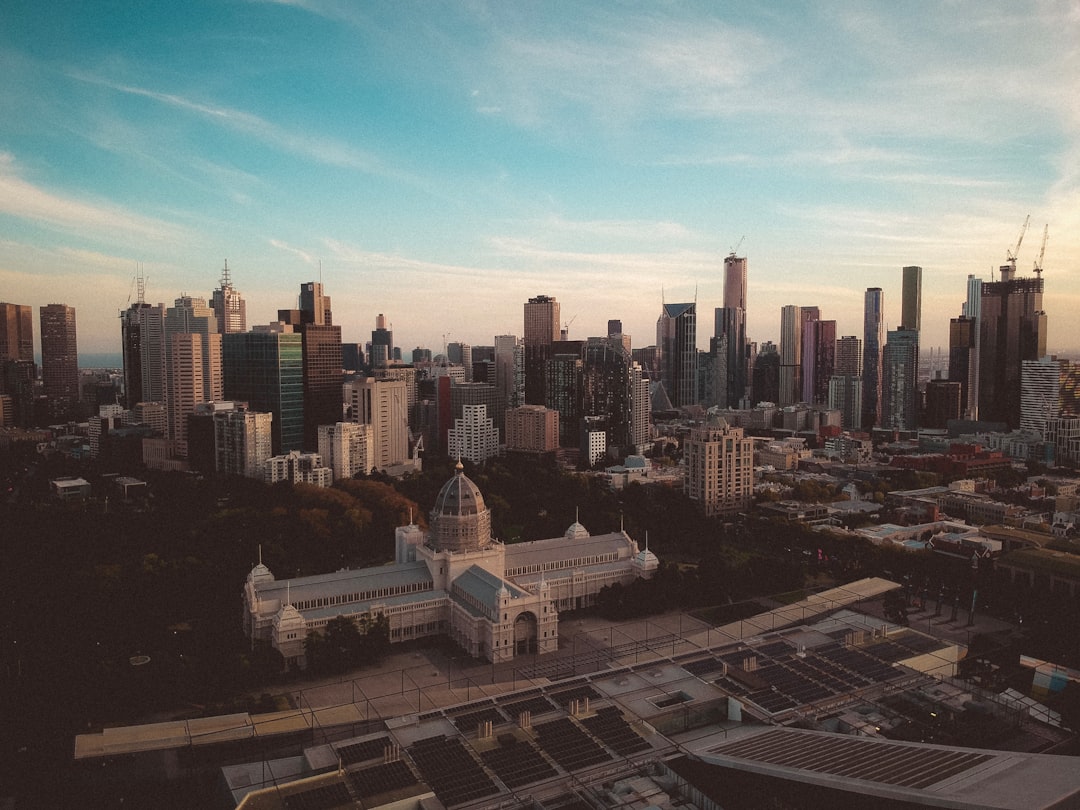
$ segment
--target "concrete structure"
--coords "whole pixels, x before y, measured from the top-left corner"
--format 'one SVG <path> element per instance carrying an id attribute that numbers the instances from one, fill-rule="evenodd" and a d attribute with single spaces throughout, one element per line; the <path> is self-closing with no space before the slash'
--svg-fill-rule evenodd
<path id="1" fill-rule="evenodd" d="M 535 405 L 525 405 L 518 408 L 511 409 L 506 412 L 506 448 L 510 451 L 536 453 L 556 452 L 559 446 L 559 414 L 555 410 Z"/>
<path id="2" fill-rule="evenodd" d="M 311 631 L 320 632 L 331 618 L 343 616 L 358 620 L 383 615 L 389 620 L 391 643 L 435 635 L 448 635 L 470 655 L 498 662 L 558 649 L 558 611 L 591 605 L 602 586 L 651 576 L 659 564 L 654 554 L 642 549 L 623 531 L 593 537 L 576 521 L 563 537 L 504 546 L 491 536 L 490 513 L 478 488 L 464 474 L 460 464 L 454 476 L 442 487 L 430 515 L 429 532 L 414 524 L 397 529 L 395 563 L 380 567 L 278 581 L 261 562 L 249 574 L 244 589 L 245 631 L 250 637 L 268 639 L 288 661 L 302 662 L 304 637 Z"/>
<path id="3" fill-rule="evenodd" d="M 375 468 L 374 445 L 371 425 L 345 422 L 339 422 L 332 425 L 323 425 L 319 427 L 319 453 L 325 465 L 332 470 L 334 480 L 352 478 L 359 474 L 368 474 Z"/>
<path id="4" fill-rule="evenodd" d="M 16 361 L 34 361 L 32 306 L 0 302 L 0 362 L 9 360 Z"/>
<path id="5" fill-rule="evenodd" d="M 918 266 L 905 266 L 902 270 L 902 314 L 900 324 L 901 328 L 920 332 L 921 326 L 922 274 L 922 268 Z"/>
<path id="6" fill-rule="evenodd" d="M 62 304 L 51 304 L 40 308 L 42 363 L 41 369 L 44 395 L 50 419 L 57 421 L 67 421 L 77 416 L 80 397 L 75 308 Z"/>
<path id="7" fill-rule="evenodd" d="M 978 360 L 976 352 L 976 340 L 978 333 L 978 325 L 975 320 L 966 316 L 950 319 L 949 346 L 949 364 L 948 377 L 949 381 L 959 383 L 961 387 L 961 412 L 964 419 L 975 419 L 977 407 L 973 407 L 971 392 L 977 392 L 977 382 Z"/>
<path id="8" fill-rule="evenodd" d="M 218 473 L 239 475 L 263 480 L 266 476 L 267 461 L 272 455 L 272 414 L 243 409 L 213 413 L 214 435 L 215 469 Z"/>
<path id="9" fill-rule="evenodd" d="M 1035 432 L 1046 440 L 1049 426 L 1055 420 L 1080 418 L 1080 364 L 1052 356 L 1045 356 L 1035 360 L 1022 361 L 1020 401 L 1020 429 Z"/>
<path id="10" fill-rule="evenodd" d="M 801 370 L 802 378 L 802 401 L 811 404 L 824 404 L 828 402 L 830 381 L 835 372 L 836 333 L 836 320 L 822 320 L 816 317 L 804 321 L 803 325 Z"/>
<path id="11" fill-rule="evenodd" d="M 881 422 L 882 351 L 884 343 L 884 335 L 883 294 L 881 288 L 867 288 L 864 299 L 863 360 L 863 408 L 862 429 L 870 430 Z"/>
<path id="12" fill-rule="evenodd" d="M 902 328 L 888 333 L 888 339 L 882 353 L 881 419 L 880 426 L 892 430 L 911 431 L 918 427 L 919 405 L 918 382 L 919 356 L 919 335 L 917 331 Z"/>
<path id="13" fill-rule="evenodd" d="M 345 386 L 349 397 L 350 421 L 370 426 L 374 467 L 383 470 L 402 464 L 409 459 L 408 403 L 407 386 L 405 380 L 380 380 L 368 378 L 354 381 Z"/>
<path id="14" fill-rule="evenodd" d="M 500 441 L 500 433 L 492 418 L 488 416 L 487 406 L 482 404 L 462 406 L 462 417 L 455 419 L 454 427 L 448 431 L 447 450 L 448 457 L 468 460 L 477 464 L 481 464 L 499 455 Z"/>
<path id="15" fill-rule="evenodd" d="M 210 306 L 214 311 L 217 322 L 218 330 L 221 334 L 243 333 L 247 331 L 246 314 L 246 303 L 238 290 L 233 287 L 226 259 L 219 287 L 212 292 Z"/>
<path id="16" fill-rule="evenodd" d="M 221 335 L 218 331 L 214 314 L 203 299 L 182 295 L 166 311 L 163 326 L 163 361 L 168 428 L 168 438 L 175 442 L 177 454 L 184 458 L 187 453 L 187 416 L 194 412 L 197 403 L 224 399 L 224 391 L 222 371 Z"/>
<path id="17" fill-rule="evenodd" d="M 300 483 L 329 488 L 333 480 L 333 471 L 328 467 L 324 466 L 322 458 L 318 453 L 306 453 L 299 451 L 293 451 L 289 453 L 269 458 L 266 463 L 266 481 L 271 484 L 286 481 L 296 484 Z"/>
<path id="18" fill-rule="evenodd" d="M 684 448 L 686 464 L 686 491 L 691 500 L 696 501 L 707 516 L 730 516 L 749 509 L 753 498 L 753 441 L 744 435 L 743 429 L 729 426 L 725 420 L 716 418 L 703 425 L 692 428 Z"/>

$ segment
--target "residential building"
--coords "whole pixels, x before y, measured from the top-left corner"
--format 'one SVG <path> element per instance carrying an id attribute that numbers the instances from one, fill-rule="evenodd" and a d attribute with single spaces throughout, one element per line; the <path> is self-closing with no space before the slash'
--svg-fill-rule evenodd
<path id="1" fill-rule="evenodd" d="M 42 363 L 41 369 L 43 386 L 49 418 L 54 421 L 67 421 L 77 417 L 80 398 L 75 308 L 62 304 L 51 304 L 40 308 Z"/>
<path id="2" fill-rule="evenodd" d="M 318 453 L 295 451 L 269 458 L 266 464 L 266 481 L 271 484 L 286 481 L 296 484 L 307 484 L 319 487 L 329 487 L 334 479 L 332 469 L 323 465 L 321 457 Z"/>
<path id="3" fill-rule="evenodd" d="M 524 405 L 518 408 L 508 409 L 506 413 L 506 447 L 508 451 L 535 453 L 553 453 L 559 449 L 559 411 L 536 405 Z"/>
<path id="4" fill-rule="evenodd" d="M 0 361 L 34 361 L 32 306 L 0 302 Z"/>
<path id="5" fill-rule="evenodd" d="M 705 424 L 692 428 L 684 448 L 686 463 L 686 491 L 690 499 L 696 501 L 707 516 L 732 516 L 750 508 L 753 497 L 753 441 L 745 436 L 742 428 L 732 427 L 722 418 L 714 418 Z"/>
<path id="6" fill-rule="evenodd" d="M 349 396 L 350 421 L 371 426 L 373 468 L 383 470 L 403 464 L 409 460 L 409 443 L 407 386 L 405 380 L 378 380 L 374 378 L 353 381 L 346 386 Z"/>
<path id="7" fill-rule="evenodd" d="M 917 331 L 921 330 L 922 268 L 918 266 L 905 266 L 902 270 L 902 314 L 900 326 L 905 329 Z"/>
<path id="8" fill-rule="evenodd" d="M 881 420 L 882 373 L 882 351 L 884 340 L 883 294 L 881 288 L 874 287 L 866 290 L 864 297 L 863 353 L 863 409 L 862 428 L 868 430 L 878 425 Z"/>
<path id="9" fill-rule="evenodd" d="M 975 319 L 963 315 L 957 318 L 950 319 L 949 343 L 949 361 L 948 380 L 960 384 L 960 406 L 963 417 L 967 419 L 974 419 L 972 391 L 977 393 L 977 382 L 978 360 L 976 350 L 976 340 L 978 333 L 978 324 Z"/>
<path id="10" fill-rule="evenodd" d="M 564 447 L 574 447 L 578 444 L 583 402 L 582 390 L 584 361 L 582 359 L 583 341 L 560 341 L 549 346 L 549 357 L 545 364 L 544 384 L 546 399 L 545 405 L 559 412 L 560 445 Z"/>
<path id="11" fill-rule="evenodd" d="M 634 454 L 643 452 L 651 440 L 651 416 L 650 383 L 640 364 L 634 362 L 630 369 L 631 401 L 631 422 L 630 443 L 634 449 Z"/>
<path id="12" fill-rule="evenodd" d="M 319 452 L 324 464 L 332 470 L 333 480 L 353 478 L 358 474 L 367 475 L 376 467 L 371 425 L 347 422 L 340 422 L 333 424 L 319 426 Z"/>
<path id="13" fill-rule="evenodd" d="M 830 380 L 834 374 L 836 345 L 836 320 L 823 320 L 816 317 L 804 321 L 803 326 L 801 371 L 802 375 L 802 401 L 811 404 L 824 404 L 828 402 Z M 803 308 L 804 313 L 810 308 Z"/>
<path id="14" fill-rule="evenodd" d="M 324 295 L 321 283 L 307 282 L 301 285 L 299 311 L 279 310 L 279 320 L 294 327 L 302 335 L 304 448 L 314 449 L 318 443 L 318 426 L 324 424 L 332 424 L 342 420 L 343 409 L 342 386 L 343 374 L 341 328 L 332 324 L 331 297 Z"/>
<path id="15" fill-rule="evenodd" d="M 918 331 L 901 328 L 889 332 L 882 354 L 881 427 L 892 430 L 911 431 L 918 427 L 919 396 L 918 385 L 919 353 L 919 335 Z"/>
<path id="16" fill-rule="evenodd" d="M 376 318 L 376 328 L 372 331 L 369 355 L 370 364 L 372 368 L 382 367 L 388 365 L 395 359 L 392 327 L 388 326 L 385 314 L 379 313 Z"/>
<path id="17" fill-rule="evenodd" d="M 273 414 L 242 409 L 213 413 L 214 436 L 215 470 L 219 473 L 242 476 L 264 480 L 266 476 L 266 465 L 272 454 L 271 426 L 273 419 Z"/>
<path id="18" fill-rule="evenodd" d="M 781 321 L 778 404 L 788 406 L 796 403 L 801 395 L 802 325 L 803 319 L 800 307 L 795 305 L 786 305 L 781 308 Z"/>
<path id="19" fill-rule="evenodd" d="M 462 406 L 462 416 L 455 419 L 454 426 L 448 432 L 447 445 L 449 457 L 481 464 L 499 455 L 499 430 L 494 421 L 488 414 L 487 406 L 482 404 Z"/>
<path id="20" fill-rule="evenodd" d="M 515 335 L 496 335 L 495 340 L 495 385 L 499 389 L 507 408 L 513 408 L 525 404 L 524 347 Z"/>
<path id="21" fill-rule="evenodd" d="M 1036 360 L 1022 361 L 1020 428 L 1034 432 L 1046 439 L 1049 422 L 1080 417 L 1080 364 L 1052 356 L 1044 356 Z"/>

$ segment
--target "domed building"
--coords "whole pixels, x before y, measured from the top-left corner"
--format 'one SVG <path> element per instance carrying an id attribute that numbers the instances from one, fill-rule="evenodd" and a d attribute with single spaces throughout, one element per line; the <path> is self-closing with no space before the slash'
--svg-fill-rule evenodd
<path id="1" fill-rule="evenodd" d="M 622 530 L 595 536 L 576 520 L 561 537 L 506 545 L 492 537 L 490 512 L 477 485 L 467 477 L 459 461 L 453 477 L 443 486 L 431 511 L 429 532 L 412 523 L 396 530 L 394 564 L 278 581 L 261 560 L 248 575 L 244 589 L 244 630 L 250 637 L 269 640 L 288 662 L 304 666 L 303 641 L 309 631 L 321 632 L 329 620 L 342 615 L 360 621 L 383 615 L 389 620 L 391 643 L 447 634 L 470 655 L 495 662 L 557 650 L 559 611 L 591 606 L 603 586 L 651 577 L 659 564 L 655 555 L 639 545 Z"/>

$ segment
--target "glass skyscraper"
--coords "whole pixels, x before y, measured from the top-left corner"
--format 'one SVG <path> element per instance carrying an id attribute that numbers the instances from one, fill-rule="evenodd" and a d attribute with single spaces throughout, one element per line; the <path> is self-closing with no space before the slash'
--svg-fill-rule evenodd
<path id="1" fill-rule="evenodd" d="M 296 333 L 246 332 L 223 335 L 223 369 L 225 398 L 237 401 L 246 401 L 251 411 L 272 413 L 271 438 L 273 455 L 281 455 L 296 450 L 302 450 L 304 445 L 304 404 L 302 334 Z"/>

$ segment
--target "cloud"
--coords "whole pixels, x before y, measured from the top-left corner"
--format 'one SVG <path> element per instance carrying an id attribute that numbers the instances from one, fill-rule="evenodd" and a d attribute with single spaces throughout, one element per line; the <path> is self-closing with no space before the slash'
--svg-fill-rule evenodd
<path id="1" fill-rule="evenodd" d="M 184 231 L 175 225 L 134 213 L 116 205 L 82 200 L 61 195 L 34 185 L 18 175 L 14 157 L 9 153 L 0 153 L 0 212 L 23 219 L 99 237 L 103 233 L 126 238 L 136 237 L 157 241 L 176 241 L 184 237 Z"/>
<path id="2" fill-rule="evenodd" d="M 317 258 L 311 254 L 298 248 L 293 247 L 282 241 L 277 239 L 270 239 L 269 242 L 272 246 L 282 251 L 289 253 L 298 257 L 306 264 L 310 266 L 317 266 L 318 262 Z"/>

